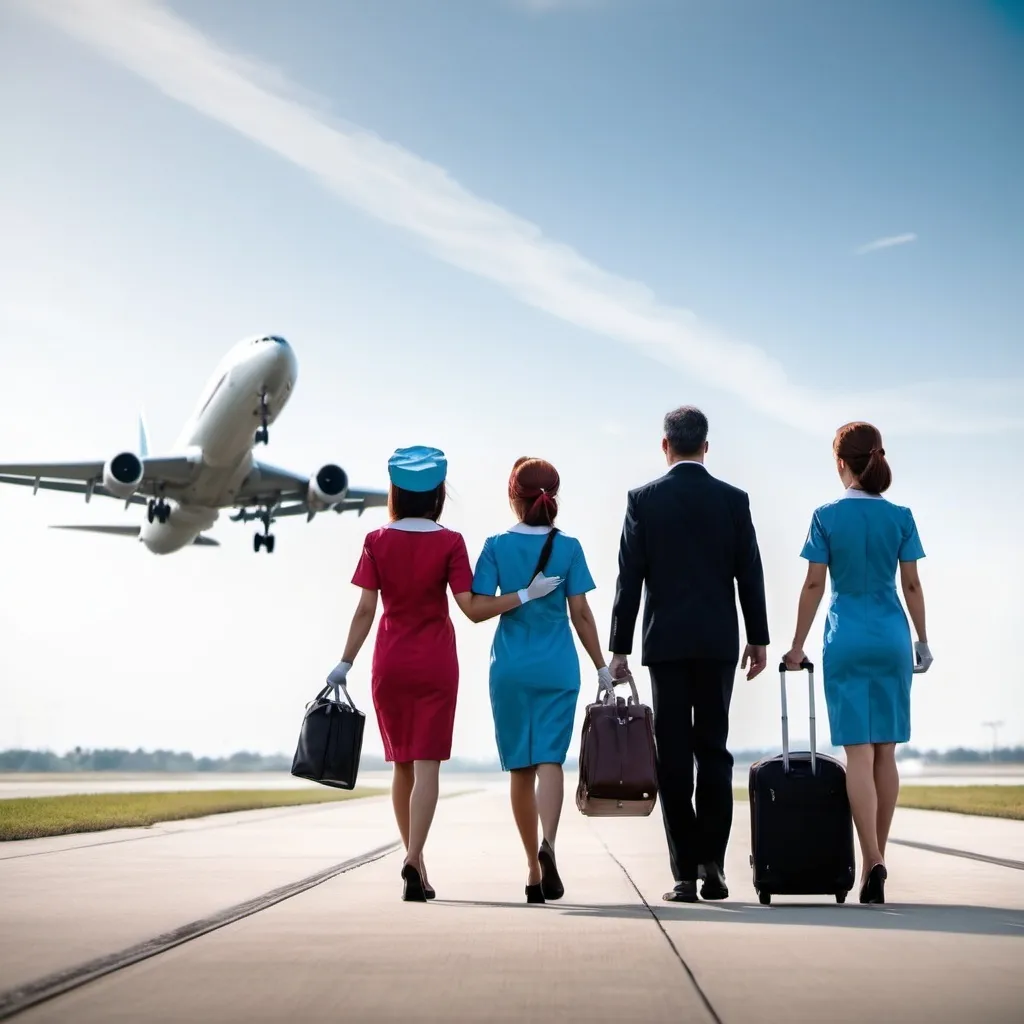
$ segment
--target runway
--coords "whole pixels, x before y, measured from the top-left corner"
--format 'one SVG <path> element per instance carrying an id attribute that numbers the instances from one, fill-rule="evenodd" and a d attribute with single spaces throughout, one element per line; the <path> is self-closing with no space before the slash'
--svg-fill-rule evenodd
<path id="1" fill-rule="evenodd" d="M 128 772 L 21 773 L 0 774 L 0 799 L 116 792 L 154 792 L 189 790 L 305 789 L 312 784 L 283 772 L 201 772 L 181 773 L 149 771 L 132 773 Z M 979 786 L 1024 784 L 1024 766 L 1013 764 L 974 766 L 922 766 L 915 762 L 900 764 L 901 786 Z M 508 779 L 499 771 L 464 772 L 447 770 L 441 774 L 442 788 L 450 792 L 468 788 L 484 788 L 505 791 Z M 359 784 L 372 788 L 390 786 L 390 770 L 360 771 Z M 733 785 L 742 789 L 747 786 L 750 764 L 738 761 L 733 770 Z"/>
<path id="2" fill-rule="evenodd" d="M 525 866 L 503 792 L 489 786 L 441 800 L 426 860 L 438 899 L 427 905 L 402 903 L 395 829 L 388 798 L 234 814 L 152 827 L 0 845 L 0 1018 L 22 1021 L 273 1022 L 285 1020 L 379 1022 L 611 1022 L 850 1022 L 863 1020 L 1011 1022 L 1021 1020 L 1024 996 L 1024 823 L 898 810 L 885 907 L 781 898 L 761 907 L 750 885 L 748 807 L 738 803 L 726 869 L 733 896 L 722 904 L 668 905 L 659 898 L 670 882 L 660 818 L 587 820 L 575 812 L 570 792 L 556 848 L 567 891 L 564 900 L 536 907 L 524 903 Z"/>

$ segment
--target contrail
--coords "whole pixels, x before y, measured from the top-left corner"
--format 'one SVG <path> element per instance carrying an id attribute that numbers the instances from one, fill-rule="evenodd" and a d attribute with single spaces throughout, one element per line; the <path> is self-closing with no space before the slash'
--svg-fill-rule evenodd
<path id="1" fill-rule="evenodd" d="M 20 0 L 22 9 L 76 37 L 116 63 L 149 81 L 166 95 L 227 126 L 301 167 L 354 207 L 415 237 L 439 259 L 497 284 L 524 303 L 590 331 L 614 339 L 693 379 L 735 395 L 759 412 L 813 433 L 830 432 L 841 422 L 855 418 L 875 419 L 887 432 L 988 432 L 1024 426 L 1024 380 L 965 380 L 899 385 L 883 391 L 856 391 L 859 376 L 873 383 L 886 377 L 885 357 L 830 352 L 827 338 L 822 338 L 815 384 L 801 385 L 791 381 L 783 365 L 762 349 L 730 339 L 685 310 L 660 303 L 647 286 L 607 272 L 571 248 L 546 237 L 539 227 L 468 191 L 443 169 L 357 126 L 334 122 L 324 112 L 323 105 L 302 94 L 270 67 L 226 51 L 155 0 Z"/>

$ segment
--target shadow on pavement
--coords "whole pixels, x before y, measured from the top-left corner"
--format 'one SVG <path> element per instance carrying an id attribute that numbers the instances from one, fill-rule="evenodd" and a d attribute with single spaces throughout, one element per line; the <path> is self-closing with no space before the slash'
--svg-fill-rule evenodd
<path id="1" fill-rule="evenodd" d="M 882 906 L 799 904 L 792 903 L 765 907 L 757 903 L 730 902 L 683 905 L 662 903 L 652 905 L 650 911 L 643 904 L 578 905 L 560 901 L 539 905 L 528 905 L 524 902 L 501 902 L 445 900 L 438 897 L 437 906 L 492 908 L 557 913 L 576 917 L 634 919 L 650 918 L 652 912 L 662 922 L 705 922 L 710 923 L 861 928 L 883 930 L 1002 936 L 1024 939 L 1024 912 L 993 907 L 919 904 L 886 904 Z"/>

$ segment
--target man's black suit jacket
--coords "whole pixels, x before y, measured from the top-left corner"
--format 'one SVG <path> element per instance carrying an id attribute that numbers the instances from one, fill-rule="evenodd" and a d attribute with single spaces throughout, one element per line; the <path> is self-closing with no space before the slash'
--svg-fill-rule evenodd
<path id="1" fill-rule="evenodd" d="M 664 476 L 629 493 L 619 552 L 619 573 L 613 609 L 610 650 L 615 654 L 631 654 L 643 584 L 647 591 L 643 617 L 642 664 L 695 658 L 739 661 L 739 633 L 736 606 L 737 589 L 744 619 L 747 644 L 768 646 L 769 640 L 762 565 L 746 492 L 713 477 L 701 463 L 675 463 Z"/>

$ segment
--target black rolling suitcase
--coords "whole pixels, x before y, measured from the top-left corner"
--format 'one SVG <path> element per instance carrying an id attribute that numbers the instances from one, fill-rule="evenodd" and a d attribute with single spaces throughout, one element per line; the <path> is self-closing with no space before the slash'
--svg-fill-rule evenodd
<path id="1" fill-rule="evenodd" d="M 855 874 L 853 823 L 846 789 L 846 767 L 834 758 L 816 753 L 815 705 L 813 664 L 806 660 L 802 667 L 808 674 L 810 698 L 810 752 L 789 752 L 789 741 L 785 661 L 780 665 L 783 743 L 783 754 L 752 764 L 749 775 L 753 884 L 762 904 L 770 904 L 772 895 L 831 895 L 841 904 L 854 886 Z"/>
<path id="2" fill-rule="evenodd" d="M 339 689 L 344 692 L 345 702 L 342 702 L 338 687 L 327 684 L 307 707 L 291 769 L 292 775 L 332 787 L 350 790 L 355 787 L 358 774 L 365 720 L 365 715 L 355 707 L 344 684 Z M 334 700 L 326 696 L 333 687 Z"/>

